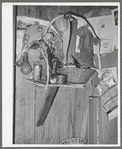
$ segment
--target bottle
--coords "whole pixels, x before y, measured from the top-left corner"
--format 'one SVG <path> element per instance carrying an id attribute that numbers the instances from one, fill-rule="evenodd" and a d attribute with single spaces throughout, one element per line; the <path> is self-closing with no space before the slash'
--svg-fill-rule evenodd
<path id="1" fill-rule="evenodd" d="M 33 80 L 36 81 L 40 81 L 41 80 L 42 70 L 42 66 L 37 60 L 37 62 L 33 64 Z"/>
<path id="2" fill-rule="evenodd" d="M 22 74 L 27 75 L 31 73 L 32 69 L 29 63 L 28 58 L 28 54 L 26 52 L 24 53 L 23 62 L 24 62 L 22 66 L 21 65 L 21 70 Z"/>

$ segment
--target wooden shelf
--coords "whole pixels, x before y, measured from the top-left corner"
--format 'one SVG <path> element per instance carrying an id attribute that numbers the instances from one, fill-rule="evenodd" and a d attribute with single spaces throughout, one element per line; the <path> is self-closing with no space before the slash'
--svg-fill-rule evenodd
<path id="1" fill-rule="evenodd" d="M 55 86 L 66 87 L 79 88 L 83 88 L 87 86 L 88 86 L 92 85 L 90 83 L 88 84 L 74 84 L 68 83 L 66 84 L 48 84 L 48 86 Z M 27 81 L 33 84 L 33 85 L 37 85 L 43 87 L 47 86 L 46 85 L 46 82 L 44 85 L 42 82 L 34 81 L 34 80 L 30 78 L 25 81 Z"/>

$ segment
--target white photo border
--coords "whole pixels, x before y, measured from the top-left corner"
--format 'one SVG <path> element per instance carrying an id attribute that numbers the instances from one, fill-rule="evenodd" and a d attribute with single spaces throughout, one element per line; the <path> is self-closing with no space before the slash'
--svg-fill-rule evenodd
<path id="1" fill-rule="evenodd" d="M 58 3 L 54 2 L 48 3 L 34 3 L 30 2 L 26 3 L 25 2 L 21 3 L 12 3 L 8 2 L 10 3 L 2 3 L 2 146 L 5 147 L 55 147 L 81 147 L 81 145 L 55 145 L 51 145 L 23 144 L 14 144 L 12 143 L 13 133 L 13 78 L 14 74 L 13 73 L 13 65 L 14 67 L 13 60 L 13 6 L 16 5 L 52 5 L 56 6 L 60 5 L 71 6 L 118 6 L 118 50 L 119 48 L 120 49 L 120 3 L 118 2 L 82 2 L 74 3 L 68 2 L 63 3 L 59 2 Z M 118 130 L 120 130 L 120 50 L 119 50 L 118 54 L 118 83 L 119 81 L 118 88 L 118 113 L 119 113 L 118 118 Z M 120 146 L 120 131 L 118 131 L 118 144 L 116 145 L 106 145 L 108 144 L 102 145 L 82 145 L 82 147 L 115 147 L 113 146 L 118 147 Z"/>

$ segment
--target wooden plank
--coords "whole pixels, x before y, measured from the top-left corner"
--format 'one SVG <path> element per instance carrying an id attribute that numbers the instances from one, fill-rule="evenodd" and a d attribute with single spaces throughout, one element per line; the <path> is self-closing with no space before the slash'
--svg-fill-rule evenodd
<path id="1" fill-rule="evenodd" d="M 61 87 L 55 98 L 54 102 L 48 115 L 44 125 L 40 127 L 35 127 L 35 144 L 44 143 L 48 142 L 50 144 L 48 141 L 44 141 L 49 139 L 50 141 L 52 137 L 53 138 L 56 140 L 52 142 L 58 144 L 59 144 L 63 142 L 63 141 L 73 137 L 84 137 L 85 135 L 85 131 L 87 119 L 88 110 L 87 106 L 89 93 L 90 89 L 88 90 L 86 87 L 83 91 L 83 89 L 79 89 L 77 92 L 74 88 Z M 36 98 L 36 105 L 36 117 L 37 117 L 40 107 L 42 101 L 42 99 L 44 104 L 44 94 L 43 97 L 39 95 L 40 93 L 41 95 L 42 91 L 37 91 Z M 86 93 L 87 91 L 87 95 L 85 95 Z M 43 139 L 42 137 L 43 135 Z"/>
<path id="2" fill-rule="evenodd" d="M 106 144 L 107 132 L 107 125 L 108 121 L 106 113 L 104 110 L 105 109 L 101 108 L 101 113 L 102 121 L 102 144 Z M 101 107 L 102 107 L 103 107 L 103 106 L 107 99 L 109 99 L 109 95 L 108 92 L 102 96 L 101 99 Z"/>
<path id="3" fill-rule="evenodd" d="M 86 103 L 87 104 L 88 99 L 86 99 L 86 95 L 87 89 L 85 88 L 82 90 L 77 88 L 75 91 L 75 102 L 74 113 L 75 129 L 75 136 L 79 138 L 80 137 L 84 137 L 85 124 L 86 122 L 87 115 L 86 111 L 89 110 L 85 107 L 87 107 Z"/>
<path id="4" fill-rule="evenodd" d="M 36 86 L 35 84 L 35 112 L 34 116 L 35 116 L 34 126 L 35 130 L 34 128 L 35 142 L 35 144 L 43 144 L 44 143 L 44 139 L 46 134 L 44 133 L 46 133 L 45 130 L 45 125 L 44 125 L 40 127 L 36 127 L 36 125 L 39 115 L 39 113 L 43 108 L 45 100 L 45 91 L 44 87 Z"/>
<path id="5" fill-rule="evenodd" d="M 89 129 L 89 133 L 88 138 L 89 136 L 88 141 L 89 144 L 94 144 L 94 135 L 93 137 L 94 131 L 94 119 L 93 121 L 94 113 L 92 112 L 90 112 L 90 108 L 91 110 L 94 109 L 94 104 L 90 104 L 91 101 L 89 101 L 89 125 L 88 123 L 89 127 L 88 126 Z M 90 98 L 90 100 L 91 100 L 91 99 Z M 91 128 L 90 129 L 90 127 L 91 127 Z"/>
<path id="6" fill-rule="evenodd" d="M 55 137 L 56 135 L 56 129 L 55 131 L 56 127 L 55 129 L 56 113 L 57 115 L 56 111 L 53 110 L 56 108 L 58 107 L 55 107 L 55 105 L 56 99 L 55 99 L 53 104 L 51 108 L 44 124 L 45 125 L 39 126 L 41 127 L 36 127 L 36 125 L 39 115 L 39 113 L 43 108 L 45 101 L 45 94 L 46 90 L 44 90 L 44 88 L 39 87 L 37 88 L 36 86 L 36 96 L 35 115 L 36 119 L 35 120 L 35 143 L 38 144 L 49 144 L 51 143 L 53 138 L 57 138 Z"/>
<path id="7" fill-rule="evenodd" d="M 73 104 L 74 100 L 73 102 L 74 98 L 74 89 L 72 88 L 62 88 L 62 92 L 60 92 L 60 96 L 61 96 L 63 92 L 63 96 L 60 98 L 61 102 L 61 110 L 60 125 L 59 123 L 60 127 L 60 143 L 61 143 L 65 140 L 71 138 L 73 136 L 73 132 L 75 128 L 74 129 L 73 121 L 73 117 L 72 117 L 74 102 Z"/>
<path id="8" fill-rule="evenodd" d="M 25 76 L 24 78 L 20 72 L 17 74 L 17 78 L 16 83 L 17 81 L 16 92 L 16 105 L 15 122 L 15 144 L 29 144 L 34 143 L 34 89 L 31 84 L 25 81 Z"/>
<path id="9" fill-rule="evenodd" d="M 100 97 L 92 96 L 91 96 L 89 100 L 89 144 L 102 144 L 102 126 L 101 111 L 101 99 Z"/>
<path id="10" fill-rule="evenodd" d="M 107 144 L 117 144 L 118 142 L 118 132 L 117 134 L 118 130 L 117 131 L 118 127 L 118 118 L 117 117 L 115 118 L 110 121 L 109 122 L 107 126 L 107 141 L 106 139 Z"/>

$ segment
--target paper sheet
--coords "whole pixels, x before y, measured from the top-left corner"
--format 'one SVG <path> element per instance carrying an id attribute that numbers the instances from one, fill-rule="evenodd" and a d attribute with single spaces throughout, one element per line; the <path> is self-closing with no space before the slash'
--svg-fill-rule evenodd
<path id="1" fill-rule="evenodd" d="M 107 16 L 103 16 L 91 18 L 88 18 L 88 20 L 93 27 L 97 35 L 101 40 L 101 43 L 100 54 L 105 53 L 109 53 L 113 51 L 115 46 L 117 45 L 116 41 L 116 37 L 117 35 L 115 33 L 115 29 L 114 27 L 113 16 L 111 15 Z M 94 53 L 97 54 L 98 46 L 94 46 Z"/>

